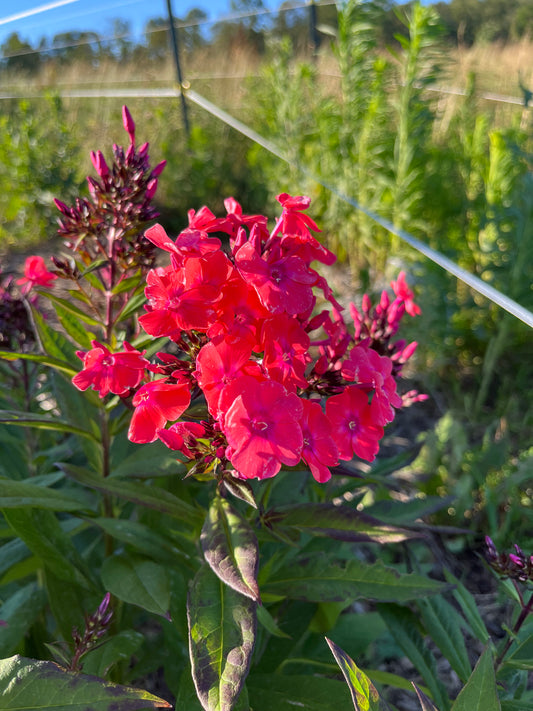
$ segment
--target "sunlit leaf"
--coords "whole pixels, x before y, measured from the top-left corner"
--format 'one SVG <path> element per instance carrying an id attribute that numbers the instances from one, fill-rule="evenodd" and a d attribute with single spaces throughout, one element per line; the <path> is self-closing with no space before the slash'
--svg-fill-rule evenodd
<path id="1" fill-rule="evenodd" d="M 256 622 L 256 603 L 227 586 L 214 574 L 206 563 L 198 572 L 190 588 L 188 603 L 189 639 L 193 678 L 198 696 L 205 711 L 230 711 L 235 705 L 247 675 L 254 645 Z"/>
<path id="2" fill-rule="evenodd" d="M 171 708 L 169 703 L 143 690 L 108 683 L 94 677 L 67 671 L 53 662 L 32 660 L 17 655 L 0 661 L 0 688 L 1 706 L 3 711 L 80 711 L 85 708 L 94 711 L 140 711 L 146 709 Z"/>
<path id="3" fill-rule="evenodd" d="M 91 432 L 75 426 L 67 422 L 62 421 L 57 418 L 20 411 L 22 412 L 10 410 L 0 410 L 0 423 L 19 426 L 29 427 L 39 429 L 50 430 L 78 435 L 92 440 L 97 441 L 96 436 Z"/>
<path id="4" fill-rule="evenodd" d="M 355 711 L 370 711 L 377 710 L 379 706 L 379 696 L 377 691 L 372 683 L 365 673 L 360 670 L 348 654 L 331 640 L 326 638 L 328 644 L 334 657 L 338 664 L 348 685 Z"/>
<path id="5" fill-rule="evenodd" d="M 257 583 L 258 555 L 258 545 L 256 536 L 248 523 L 226 500 L 216 496 L 213 500 L 207 514 L 201 535 L 201 543 L 205 558 L 217 576 L 229 586 L 254 600 L 259 601 L 260 597 Z"/>

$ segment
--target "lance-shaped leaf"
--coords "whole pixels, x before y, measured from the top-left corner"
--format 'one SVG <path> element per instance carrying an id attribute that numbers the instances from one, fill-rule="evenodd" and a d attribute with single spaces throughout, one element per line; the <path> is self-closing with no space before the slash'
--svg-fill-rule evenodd
<path id="1" fill-rule="evenodd" d="M 256 622 L 256 603 L 227 586 L 214 574 L 206 563 L 198 572 L 190 588 L 188 602 L 189 645 L 193 677 L 198 697 L 205 711 L 230 711 L 235 705 L 247 675 L 254 645 Z"/>
<path id="2" fill-rule="evenodd" d="M 463 621 L 458 612 L 441 596 L 436 596 L 427 599 L 419 600 L 418 604 L 424 624 L 430 638 L 434 641 L 459 677 L 465 683 L 471 673 L 471 668 L 464 638 L 461 628 Z"/>
<path id="3" fill-rule="evenodd" d="M 424 711 L 438 711 L 438 710 L 428 697 L 424 694 L 418 686 L 413 682 L 411 682 L 416 692 L 419 701 L 421 705 L 421 710 Z"/>
<path id="4" fill-rule="evenodd" d="M 0 508 L 13 508 L 30 507 L 48 509 L 59 511 L 73 511 L 88 510 L 90 507 L 88 502 L 82 498 L 76 498 L 57 490 L 38 485 L 25 481 L 17 481 L 1 478 L 0 483 Z"/>
<path id="5" fill-rule="evenodd" d="M 101 328 L 103 327 L 101 321 L 91 316 L 77 306 L 71 301 L 60 297 L 50 292 L 46 292 L 45 296 L 48 300 L 52 301 L 60 319 L 64 314 L 66 312 L 75 316 L 78 320 L 93 326 Z"/>
<path id="6" fill-rule="evenodd" d="M 170 603 L 170 584 L 168 576 L 164 567 L 150 560 L 124 554 L 120 554 L 106 558 L 103 564 L 101 574 L 104 588 L 122 600 L 141 607 L 146 610 L 170 619 L 169 607 Z"/>
<path id="7" fill-rule="evenodd" d="M 6 627 L 2 629 L 0 636 L 0 656 L 12 654 L 20 641 L 25 635 L 40 613 L 46 602 L 46 596 L 43 590 L 37 587 L 36 583 L 31 583 L 20 588 L 0 606 L 0 619 L 6 623 Z"/>
<path id="8" fill-rule="evenodd" d="M 384 523 L 375 518 L 348 506 L 336 506 L 330 503 L 311 503 L 291 506 L 281 507 L 266 514 L 265 519 L 271 524 L 280 523 L 285 526 L 290 526 L 311 534 L 341 540 L 359 542 L 372 541 L 382 543 L 391 543 L 398 542 L 420 535 L 396 526 Z"/>
<path id="9" fill-rule="evenodd" d="M 340 602 L 362 597 L 380 601 L 396 601 L 400 602 L 435 594 L 446 588 L 442 584 L 425 576 L 414 574 L 401 574 L 379 562 L 372 564 L 353 559 L 346 562 L 333 560 L 324 553 L 317 553 L 311 557 L 295 561 L 277 570 L 265 583 L 262 587 L 263 592 L 309 601 L 324 602 Z"/>
<path id="10" fill-rule="evenodd" d="M 51 430 L 78 435 L 88 438 L 94 441 L 98 441 L 95 435 L 91 432 L 55 418 L 47 416 L 24 412 L 25 411 L 0 410 L 0 422 L 5 424 L 29 427 L 39 429 Z"/>
<path id="11" fill-rule="evenodd" d="M 212 502 L 206 517 L 201 536 L 201 543 L 205 558 L 214 572 L 223 582 L 244 595 L 256 601 L 260 601 L 260 596 L 257 581 L 258 559 L 258 545 L 256 536 L 246 520 L 223 498 L 216 496 Z"/>
<path id="12" fill-rule="evenodd" d="M 60 463 L 56 466 L 61 468 L 69 478 L 73 479 L 79 483 L 102 492 L 107 493 L 137 504 L 148 507 L 186 521 L 193 525 L 200 521 L 200 511 L 166 490 L 146 483 L 133 482 L 109 477 L 105 479 L 86 469 L 65 463 Z"/>
<path id="13" fill-rule="evenodd" d="M 52 357 L 72 363 L 77 363 L 76 348 L 65 336 L 58 328 L 54 329 L 36 308 L 32 308 L 31 313 L 41 346 L 45 353 Z"/>
<path id="14" fill-rule="evenodd" d="M 487 647 L 478 661 L 468 681 L 459 694 L 453 704 L 451 711 L 500 711 L 501 707 L 498 696 L 492 655 L 489 647 Z"/>
<path id="15" fill-rule="evenodd" d="M 28 353 L 18 353 L 0 350 L 0 359 L 9 361 L 26 360 L 42 364 L 63 372 L 72 377 L 77 371 L 71 364 L 63 360 L 47 355 L 40 355 Z"/>
<path id="16" fill-rule="evenodd" d="M 108 683 L 96 677 L 70 672 L 52 662 L 29 659 L 17 655 L 0 661 L 0 693 L 2 711 L 79 711 L 84 708 L 93 711 L 139 711 L 148 709 L 171 708 L 170 704 L 160 698 L 142 690 Z"/>
<path id="17" fill-rule="evenodd" d="M 379 695 L 373 684 L 363 671 L 359 669 L 355 663 L 351 658 L 344 650 L 329 639 L 325 638 L 328 644 L 334 657 L 338 664 L 348 685 L 355 711 L 377 711 L 379 707 Z"/>

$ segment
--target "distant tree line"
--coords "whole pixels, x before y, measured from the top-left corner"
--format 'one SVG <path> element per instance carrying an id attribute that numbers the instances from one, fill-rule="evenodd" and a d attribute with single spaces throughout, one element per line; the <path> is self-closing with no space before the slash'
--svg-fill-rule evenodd
<path id="1" fill-rule="evenodd" d="M 194 7 L 183 17 L 175 16 L 181 52 L 187 53 L 208 47 L 225 52 L 236 46 L 246 46 L 261 54 L 265 50 L 269 36 L 287 36 L 291 39 L 295 52 L 315 51 L 321 43 L 329 41 L 337 26 L 337 9 L 335 4 L 308 3 L 305 7 L 293 8 L 291 1 L 281 2 L 277 12 L 267 14 L 263 0 L 231 0 L 230 11 L 235 16 L 232 20 L 208 24 L 206 12 Z M 32 73 L 48 62 L 70 63 L 80 61 L 97 65 L 105 60 L 151 62 L 159 61 L 168 55 L 168 17 L 154 17 L 146 23 L 142 39 L 134 41 L 131 22 L 121 19 L 113 20 L 108 35 L 85 31 L 59 32 L 50 40 L 43 37 L 34 45 L 20 37 L 19 33 L 13 32 L 1 46 L 0 64 L 6 68 L 21 72 Z M 469 46 L 476 42 L 511 41 L 527 36 L 533 37 L 533 1 L 528 0 L 440 0 L 432 5 L 440 16 L 445 36 L 449 41 Z M 372 4 L 379 11 L 375 14 L 377 35 L 384 46 L 395 42 L 395 34 L 404 30 L 397 15 L 407 12 L 412 2 L 401 4 L 388 0 L 360 0 L 366 4 Z"/>

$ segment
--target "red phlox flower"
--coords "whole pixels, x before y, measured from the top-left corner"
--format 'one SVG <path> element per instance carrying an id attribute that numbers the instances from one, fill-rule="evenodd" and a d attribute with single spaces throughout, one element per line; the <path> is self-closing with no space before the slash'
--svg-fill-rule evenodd
<path id="1" fill-rule="evenodd" d="M 420 307 L 414 303 L 413 298 L 414 294 L 409 288 L 406 281 L 406 275 L 404 271 L 401 271 L 398 275 L 397 280 L 391 282 L 391 286 L 397 298 L 404 302 L 405 302 L 405 308 L 408 314 L 413 317 L 421 313 Z"/>
<path id="2" fill-rule="evenodd" d="M 182 330 L 193 330 L 206 331 L 217 318 L 218 308 L 216 302 L 220 300 L 222 295 L 222 287 L 232 274 L 233 267 L 223 252 L 217 251 L 200 258 L 189 258 L 182 268 L 175 269 L 170 267 L 151 270 L 147 276 L 147 285 L 145 292 L 148 300 L 147 313 L 140 317 L 139 321 L 144 330 L 149 334 L 157 337 L 166 336 L 174 340 L 178 339 Z"/>
<path id="3" fill-rule="evenodd" d="M 177 420 L 189 406 L 191 398 L 188 379 L 184 378 L 177 382 L 169 382 L 165 379 L 155 380 L 145 384 L 137 392 L 133 398 L 132 403 L 135 408 L 130 424 L 128 434 L 130 441 L 138 443 L 148 443 L 157 440 L 157 432 L 169 422 Z"/>
<path id="4" fill-rule="evenodd" d="M 173 450 L 180 451 L 183 455 L 189 459 L 194 459 L 195 453 L 191 448 L 196 447 L 196 440 L 205 436 L 206 432 L 204 425 L 197 422 L 176 422 L 167 429 L 161 429 L 157 430 L 157 436 L 167 447 Z"/>
<path id="5" fill-rule="evenodd" d="M 226 455 L 241 478 L 268 478 L 277 474 L 283 464 L 290 466 L 295 465 L 300 461 L 303 444 L 303 438 L 299 422 L 301 418 L 303 409 L 301 400 L 293 393 L 287 393 L 281 384 L 268 380 L 258 381 L 249 376 L 243 376 L 226 387 L 233 389 L 233 393 L 238 393 L 225 414 L 223 428 L 228 444 Z"/>
<path id="6" fill-rule="evenodd" d="M 392 375 L 393 360 L 386 356 L 381 356 L 375 351 L 366 347 L 362 344 L 358 344 L 351 349 L 348 359 L 343 362 L 341 372 L 343 377 L 347 380 L 354 381 L 361 385 L 367 391 L 374 389 L 371 405 L 372 414 L 376 423 L 380 425 L 384 425 L 394 420 L 394 412 L 393 407 L 402 407 L 402 400 L 397 391 L 396 381 Z"/>
<path id="7" fill-rule="evenodd" d="M 326 403 L 326 415 L 331 424 L 333 438 L 337 446 L 340 460 L 350 461 L 354 454 L 367 461 L 373 461 L 379 449 L 379 441 L 383 436 L 384 432 L 383 427 L 376 423 L 371 412 L 367 393 L 355 385 L 347 386 L 341 394 L 331 396 Z"/>
<path id="8" fill-rule="evenodd" d="M 281 257 L 278 249 L 273 249 L 263 258 L 251 242 L 247 242 L 238 251 L 235 256 L 235 264 L 245 281 L 253 285 L 256 290 L 263 305 L 275 314 L 284 312 L 294 315 L 306 313 L 313 308 L 315 301 L 312 287 L 316 283 L 317 277 L 298 256 Z"/>
<path id="9" fill-rule="evenodd" d="M 211 339 L 221 335 L 227 335 L 237 339 L 252 339 L 255 345 L 258 341 L 262 323 L 271 314 L 261 302 L 255 289 L 244 281 L 235 269 L 234 276 L 223 286 L 223 296 L 217 304 L 217 320 L 213 326 L 208 329 L 207 334 Z M 253 347 L 254 352 L 262 349 Z"/>
<path id="10" fill-rule="evenodd" d="M 331 473 L 328 467 L 338 464 L 338 454 L 337 447 L 332 435 L 332 431 L 330 422 L 322 410 L 320 403 L 310 400 L 302 399 L 303 415 L 300 421 L 303 437 L 302 459 L 306 462 L 315 480 L 322 484 L 331 478 Z"/>
<path id="11" fill-rule="evenodd" d="M 145 370 L 149 363 L 143 356 L 145 352 L 141 353 L 125 341 L 124 345 L 125 351 L 113 353 L 105 346 L 93 339 L 92 343 L 93 349 L 85 353 L 78 350 L 77 354 L 83 361 L 83 369 L 72 378 L 72 383 L 80 390 L 84 391 L 90 387 L 99 393 L 101 399 L 111 392 L 117 395 L 125 395 L 133 388 L 137 387 L 142 380 Z"/>
<path id="12" fill-rule="evenodd" d="M 282 215 L 277 226 L 284 235 L 288 235 L 311 236 L 309 230 L 311 229 L 317 232 L 321 231 L 313 220 L 302 211 L 308 209 L 311 201 L 309 197 L 305 196 L 291 196 L 285 192 L 276 196 L 276 200 L 282 205 L 283 209 Z"/>
<path id="13" fill-rule="evenodd" d="M 254 371 L 261 368 L 256 361 L 250 360 L 253 343 L 249 339 L 239 340 L 228 337 L 223 337 L 207 343 L 200 349 L 196 361 L 196 370 L 194 375 L 205 396 L 209 411 L 214 417 L 218 418 L 218 407 L 221 391 L 231 381 L 247 372 Z"/>
<path id="14" fill-rule="evenodd" d="M 307 365 L 312 361 L 309 352 L 310 338 L 296 319 L 284 314 L 279 314 L 265 321 L 262 328 L 261 341 L 264 352 L 263 364 L 272 379 L 283 384 L 288 391 L 295 391 L 297 387 L 305 389 L 308 385 L 304 375 Z"/>
<path id="15" fill-rule="evenodd" d="M 44 260 L 41 256 L 34 255 L 27 258 L 24 265 L 24 276 L 15 282 L 19 285 L 26 285 L 23 290 L 26 294 L 34 285 L 50 288 L 54 280 L 58 278 L 56 274 L 49 272 L 46 268 Z"/>
<path id="16" fill-rule="evenodd" d="M 260 215 L 244 215 L 243 212 L 242 207 L 232 196 L 224 200 L 224 205 L 227 212 L 227 221 L 231 227 L 230 226 L 231 232 L 228 231 L 231 239 L 235 237 L 240 226 L 244 226 L 250 229 L 256 224 L 260 226 L 265 233 L 265 236 L 268 236 L 267 224 L 268 220 L 266 216 Z"/>
<path id="17" fill-rule="evenodd" d="M 188 229 L 201 230 L 207 232 L 217 232 L 219 231 L 231 234 L 232 226 L 232 222 L 226 218 L 217 218 L 211 210 L 205 206 L 202 206 L 197 212 L 192 209 L 188 211 Z"/>
<path id="18" fill-rule="evenodd" d="M 186 230 L 179 234 L 175 242 L 169 238 L 163 227 L 157 223 L 145 232 L 145 237 L 158 247 L 170 253 L 172 266 L 176 268 L 182 267 L 188 258 L 193 257 L 201 257 L 211 252 L 219 250 L 221 246 L 221 241 L 217 238 L 210 238 L 205 231 L 197 230 Z"/>

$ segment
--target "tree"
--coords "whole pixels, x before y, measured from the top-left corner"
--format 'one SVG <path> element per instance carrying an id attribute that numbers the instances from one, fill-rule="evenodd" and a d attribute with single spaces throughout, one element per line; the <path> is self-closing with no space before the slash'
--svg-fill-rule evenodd
<path id="1" fill-rule="evenodd" d="M 2 63 L 10 70 L 26 73 L 31 73 L 36 71 L 40 64 L 40 57 L 38 52 L 27 42 L 22 40 L 17 32 L 12 32 L 1 46 L 2 55 L 4 59 Z"/>

